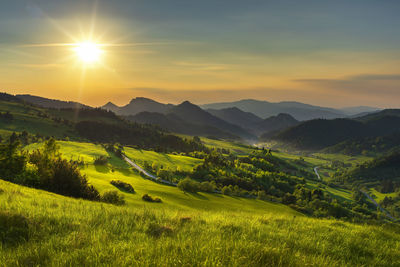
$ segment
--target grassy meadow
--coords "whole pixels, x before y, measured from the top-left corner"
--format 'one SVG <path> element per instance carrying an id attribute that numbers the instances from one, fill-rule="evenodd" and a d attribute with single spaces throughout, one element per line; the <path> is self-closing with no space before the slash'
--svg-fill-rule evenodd
<path id="1" fill-rule="evenodd" d="M 0 227 L 13 226 L 2 232 L 3 243 L 0 243 L 0 262 L 5 266 L 36 266 L 40 265 L 63 266 L 102 266 L 106 265 L 121 266 L 244 266 L 398 266 L 400 262 L 400 229 L 394 225 L 377 226 L 353 224 L 334 220 L 324 220 L 305 217 L 281 205 L 264 202 L 262 209 L 255 208 L 250 212 L 233 209 L 225 205 L 211 209 L 200 209 L 194 205 L 190 208 L 171 208 L 167 203 L 174 200 L 165 198 L 165 203 L 146 203 L 133 201 L 122 207 L 101 203 L 69 198 L 0 181 Z M 209 199 L 204 201 L 210 207 L 221 200 Z M 257 200 L 248 200 L 243 206 L 251 207 L 251 203 Z M 187 195 L 187 201 L 192 201 L 194 197 Z M 227 203 L 235 200 L 229 197 Z M 133 180 L 134 187 L 139 188 Z"/>
<path id="2" fill-rule="evenodd" d="M 135 194 L 119 191 L 124 197 L 127 204 L 120 206 L 71 198 L 13 184 L 0 180 L 0 232 L 1 236 L 0 251 L 0 265 L 9 266 L 195 266 L 208 266 L 398 266 L 400 262 L 400 227 L 396 224 L 373 225 L 349 223 L 333 219 L 319 219 L 307 217 L 285 205 L 266 201 L 208 193 L 185 193 L 175 187 L 158 184 L 142 177 L 123 160 L 107 152 L 101 145 L 68 141 L 56 141 L 64 158 L 77 160 L 82 159 L 86 162 L 81 171 L 100 193 L 118 189 L 110 184 L 110 180 L 120 180 L 131 184 L 135 190 Z M 166 168 L 180 167 L 189 170 L 202 162 L 202 160 L 176 154 L 165 154 L 125 147 L 124 151 L 128 157 L 142 165 L 145 161 L 159 164 Z M 325 186 L 326 190 L 339 200 L 352 201 L 350 192 Z M 160 197 L 163 203 L 150 203 L 142 200 L 142 194 Z M 107 166 L 97 166 L 92 163 L 99 156 L 110 157 Z M 304 159 L 310 168 L 323 159 L 307 158 Z M 39 148 L 42 144 L 35 143 L 24 148 L 29 151 Z M 297 156 L 289 158 L 289 154 L 277 153 L 282 158 L 296 160 Z M 318 187 L 318 182 L 308 181 L 308 187 Z M 235 144 L 230 145 L 237 149 L 241 148 Z"/>
<path id="3" fill-rule="evenodd" d="M 14 132 L 19 132 L 26 131 L 32 133 L 36 133 L 40 134 L 44 136 L 53 136 L 61 138 L 65 136 L 66 132 L 70 135 L 74 135 L 70 128 L 60 123 L 57 123 L 52 120 L 48 118 L 42 117 L 40 115 L 44 110 L 40 108 L 27 105 L 23 105 L 19 103 L 0 101 L 0 111 L 8 111 L 12 114 L 14 118 L 11 123 L 6 121 L 0 121 L 0 128 L 1 130 L 0 135 L 7 136 Z"/>

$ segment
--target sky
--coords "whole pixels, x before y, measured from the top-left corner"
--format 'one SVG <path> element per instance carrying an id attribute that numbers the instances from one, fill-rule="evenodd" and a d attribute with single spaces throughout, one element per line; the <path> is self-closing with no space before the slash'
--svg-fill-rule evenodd
<path id="1" fill-rule="evenodd" d="M 385 108 L 392 107 L 400 109 L 400 1 L 396 0 L 248 0 L 244 1 L 232 0 L 112 0 L 1 0 L 0 17 L 0 91 L 15 94 L 31 94 L 56 99 L 77 101 L 94 106 L 100 106 L 110 101 L 119 105 L 127 104 L 133 97 L 148 97 L 161 102 L 176 103 L 186 100 L 199 104 L 230 101 L 253 98 L 272 102 L 285 101 L 297 101 L 321 106 L 342 107 L 365 105 Z M 97 62 L 87 64 L 78 57 L 73 45 L 81 42 L 92 42 L 99 45 L 101 53 Z"/>

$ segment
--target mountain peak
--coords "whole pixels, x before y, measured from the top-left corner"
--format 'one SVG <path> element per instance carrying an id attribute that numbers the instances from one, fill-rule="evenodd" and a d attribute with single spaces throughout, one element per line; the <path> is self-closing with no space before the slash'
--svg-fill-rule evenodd
<path id="1" fill-rule="evenodd" d="M 109 101 L 109 102 L 104 105 L 103 107 L 119 107 L 113 103 Z"/>
<path id="2" fill-rule="evenodd" d="M 149 98 L 143 97 L 135 97 L 137 98 L 133 98 L 130 102 L 129 104 L 131 104 L 137 102 L 143 102 L 141 103 L 145 102 L 152 103 L 157 103 L 157 102 Z"/>
<path id="3" fill-rule="evenodd" d="M 183 102 L 176 107 L 191 108 L 196 108 L 201 109 L 201 108 L 194 104 L 189 101 L 185 101 Z"/>

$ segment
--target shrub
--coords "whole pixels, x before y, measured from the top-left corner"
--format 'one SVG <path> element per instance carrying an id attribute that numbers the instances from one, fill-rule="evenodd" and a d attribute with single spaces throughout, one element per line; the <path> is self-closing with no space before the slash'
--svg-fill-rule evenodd
<path id="1" fill-rule="evenodd" d="M 263 190 L 259 190 L 261 191 L 258 191 L 257 195 L 257 199 L 264 200 L 268 199 L 267 198 L 267 195 L 265 191 Z"/>
<path id="2" fill-rule="evenodd" d="M 231 187 L 225 186 L 224 186 L 221 191 L 222 194 L 227 195 L 232 195 L 232 191 Z"/>
<path id="3" fill-rule="evenodd" d="M 157 197 L 153 197 L 147 194 L 145 194 L 142 196 L 142 200 L 149 202 L 153 202 L 160 203 L 163 201 L 161 199 Z"/>
<path id="4" fill-rule="evenodd" d="M 34 181 L 28 181 L 33 185 L 46 190 L 59 194 L 79 198 L 83 198 L 91 200 L 99 200 L 100 197 L 98 191 L 93 186 L 89 185 L 86 176 L 82 175 L 79 170 L 78 166 L 75 162 L 70 162 L 62 158 L 58 152 L 58 147 L 53 139 L 50 139 L 46 142 L 43 150 L 36 150 L 29 155 L 29 160 L 37 169 L 37 176 L 39 180 L 36 185 L 34 183 Z"/>
<path id="5" fill-rule="evenodd" d="M 98 157 L 94 160 L 94 165 L 100 165 L 104 166 L 108 164 L 108 158 L 103 155 L 102 155 Z"/>
<path id="6" fill-rule="evenodd" d="M 135 191 L 131 184 L 124 182 L 120 180 L 112 180 L 110 183 L 122 191 L 124 191 L 130 193 L 135 193 Z"/>
<path id="7" fill-rule="evenodd" d="M 117 191 L 113 190 L 108 190 L 110 191 L 105 191 L 101 197 L 101 201 L 107 203 L 118 205 L 124 205 L 125 203 L 124 196 L 119 194 L 118 193 Z"/>
<path id="8" fill-rule="evenodd" d="M 206 181 L 200 184 L 200 190 L 204 192 L 214 192 L 216 188 L 216 185 L 214 181 L 210 182 Z"/>
<path id="9" fill-rule="evenodd" d="M 187 192 L 195 193 L 199 191 L 200 191 L 200 183 L 197 182 L 187 177 L 187 178 L 184 179 L 180 181 L 179 182 L 177 186 L 180 190 Z"/>

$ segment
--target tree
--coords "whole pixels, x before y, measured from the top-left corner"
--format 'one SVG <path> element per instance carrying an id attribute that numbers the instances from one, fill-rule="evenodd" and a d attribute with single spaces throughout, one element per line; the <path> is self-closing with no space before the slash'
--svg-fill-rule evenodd
<path id="1" fill-rule="evenodd" d="M 186 178 L 180 181 L 179 182 L 177 186 L 180 190 L 187 192 L 195 193 L 199 191 L 200 191 L 200 183 L 197 182 L 193 180 L 188 177 L 186 177 Z"/>
<path id="2" fill-rule="evenodd" d="M 228 187 L 230 186 L 224 186 L 221 191 L 222 194 L 227 195 L 232 195 L 232 191 L 231 187 L 233 186 Z"/>

